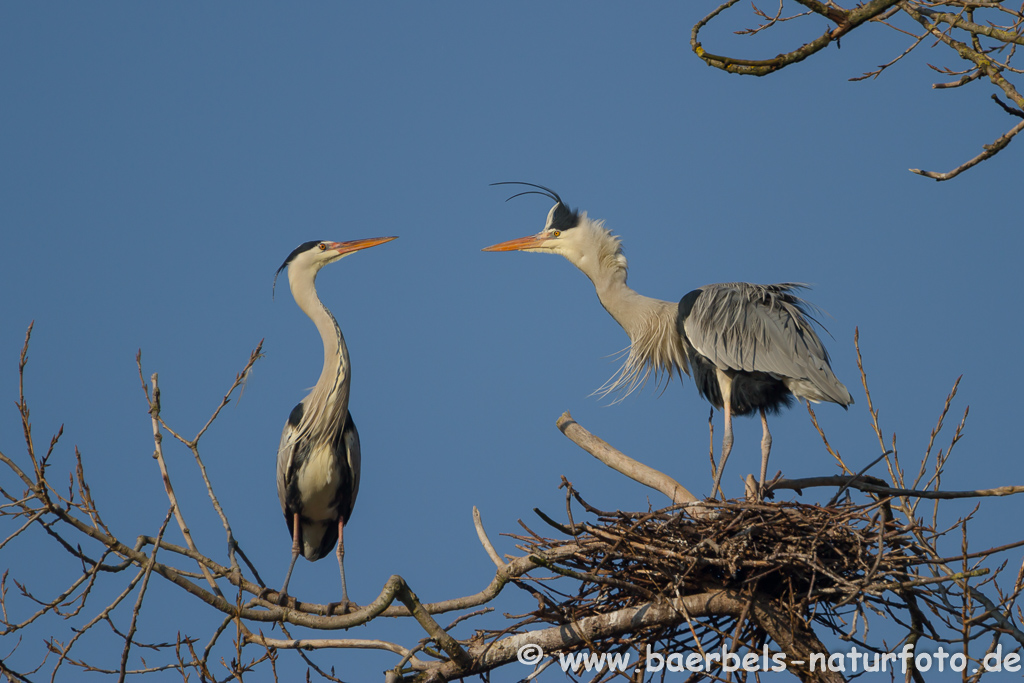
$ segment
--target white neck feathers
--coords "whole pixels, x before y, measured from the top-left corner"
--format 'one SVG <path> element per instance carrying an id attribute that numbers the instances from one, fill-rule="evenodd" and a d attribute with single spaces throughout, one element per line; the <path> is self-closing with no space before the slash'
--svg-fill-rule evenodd
<path id="1" fill-rule="evenodd" d="M 315 287 L 315 274 L 310 278 L 292 276 L 293 271 L 289 268 L 289 283 L 295 301 L 313 322 L 320 334 L 323 343 L 324 359 L 321 375 L 310 393 L 303 401 L 303 416 L 294 432 L 295 438 L 304 437 L 317 441 L 330 439 L 341 432 L 348 411 L 350 362 L 346 343 L 336 320 L 318 297 Z M 320 429 L 315 429 L 314 425 L 321 425 Z"/>
<path id="2" fill-rule="evenodd" d="M 640 388 L 653 376 L 657 383 L 668 382 L 673 375 L 690 374 L 682 340 L 676 328 L 678 304 L 640 295 L 627 285 L 628 265 L 622 250 L 620 239 L 603 226 L 603 222 L 591 220 L 581 212 L 579 225 L 574 229 L 586 231 L 579 242 L 583 247 L 564 255 L 591 279 L 602 305 L 627 333 L 631 342 L 628 355 L 622 366 L 596 393 L 603 396 L 622 391 L 618 400 Z"/>

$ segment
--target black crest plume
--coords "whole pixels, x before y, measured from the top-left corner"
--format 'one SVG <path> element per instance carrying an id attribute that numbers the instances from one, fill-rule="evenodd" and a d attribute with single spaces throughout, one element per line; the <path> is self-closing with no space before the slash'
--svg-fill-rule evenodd
<path id="1" fill-rule="evenodd" d="M 492 186 L 501 185 L 520 185 L 532 187 L 538 189 L 522 191 L 509 197 L 505 201 L 524 195 L 535 194 L 545 196 L 555 201 L 557 205 L 552 221 L 552 229 L 565 231 L 577 225 L 579 217 L 577 211 L 570 210 L 557 193 L 547 187 L 533 183 L 518 181 L 506 181 L 502 182 L 491 183 Z"/>

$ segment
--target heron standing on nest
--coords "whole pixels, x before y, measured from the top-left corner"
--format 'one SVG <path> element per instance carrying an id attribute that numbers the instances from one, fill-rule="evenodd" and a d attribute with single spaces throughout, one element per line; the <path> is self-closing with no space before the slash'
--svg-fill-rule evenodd
<path id="1" fill-rule="evenodd" d="M 524 251 L 561 254 L 591 279 L 602 305 L 627 333 L 631 342 L 628 357 L 618 372 L 598 392 L 605 394 L 621 390 L 627 394 L 643 385 L 651 376 L 691 374 L 701 396 L 725 414 L 721 454 L 711 494 L 715 496 L 733 443 L 732 416 L 760 414 L 763 428 L 760 486 L 763 491 L 771 445 L 767 417 L 790 405 L 794 397 L 815 402 L 828 401 L 846 407 L 855 401 L 831 370 L 828 353 L 809 322 L 807 303 L 792 292 L 807 286 L 796 282 L 763 285 L 741 282 L 712 284 L 693 290 L 676 303 L 643 296 L 627 286 L 627 265 L 619 239 L 599 221 L 589 219 L 585 212 L 571 211 L 554 191 L 539 185 L 518 182 L 509 184 L 534 187 L 512 197 L 537 193 L 555 201 L 541 232 L 488 247 L 483 251 Z"/>

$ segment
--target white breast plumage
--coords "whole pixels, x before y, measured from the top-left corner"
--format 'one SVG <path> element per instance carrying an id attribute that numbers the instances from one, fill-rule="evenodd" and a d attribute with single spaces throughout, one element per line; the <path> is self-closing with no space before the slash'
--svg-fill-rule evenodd
<path id="1" fill-rule="evenodd" d="M 341 475 L 329 444 L 321 444 L 313 449 L 296 474 L 298 489 L 303 492 L 303 501 L 302 516 L 312 521 L 332 521 L 337 518 L 336 491 Z"/>

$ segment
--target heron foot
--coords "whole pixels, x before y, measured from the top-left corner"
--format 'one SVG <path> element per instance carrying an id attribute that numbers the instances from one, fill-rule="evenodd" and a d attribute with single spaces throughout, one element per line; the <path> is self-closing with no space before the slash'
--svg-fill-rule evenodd
<path id="1" fill-rule="evenodd" d="M 298 600 L 294 597 L 289 595 L 282 591 L 278 593 L 276 603 L 280 606 L 286 606 L 293 609 L 297 608 Z"/>
<path id="2" fill-rule="evenodd" d="M 776 475 L 773 479 L 762 485 L 755 479 L 753 475 L 748 474 L 745 480 L 745 497 L 748 502 L 755 502 L 759 503 L 768 500 L 773 500 L 775 496 L 772 486 L 781 478 L 781 473 Z"/>
<path id="3" fill-rule="evenodd" d="M 327 607 L 327 612 L 328 616 L 337 614 L 341 615 L 356 611 L 359 606 L 346 598 L 341 601 L 329 604 Z"/>

